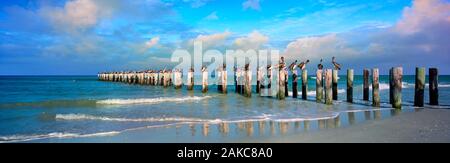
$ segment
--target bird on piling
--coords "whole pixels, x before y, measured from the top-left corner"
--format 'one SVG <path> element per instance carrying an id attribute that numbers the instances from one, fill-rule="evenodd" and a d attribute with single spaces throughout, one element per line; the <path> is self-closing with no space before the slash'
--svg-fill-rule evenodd
<path id="1" fill-rule="evenodd" d="M 206 71 L 206 66 L 202 66 L 202 67 L 201 71 L 204 72 Z"/>
<path id="2" fill-rule="evenodd" d="M 332 64 L 334 65 L 334 69 L 336 70 L 340 70 L 341 69 L 341 65 L 335 61 L 335 57 L 333 55 L 332 60 Z"/>
<path id="3" fill-rule="evenodd" d="M 304 70 L 305 69 L 307 64 L 309 63 L 309 60 L 306 60 L 306 62 L 302 62 L 297 66 L 302 70 Z"/>
<path id="4" fill-rule="evenodd" d="M 297 68 L 297 60 L 295 60 L 289 67 L 290 70 L 293 71 Z"/>
<path id="5" fill-rule="evenodd" d="M 323 68 L 323 64 L 322 63 L 323 59 L 320 59 L 320 63 L 318 65 L 318 70 L 322 70 Z"/>

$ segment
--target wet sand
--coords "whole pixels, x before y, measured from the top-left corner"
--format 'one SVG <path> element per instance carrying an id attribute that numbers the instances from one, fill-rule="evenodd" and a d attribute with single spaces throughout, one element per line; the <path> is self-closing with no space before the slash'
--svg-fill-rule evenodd
<path id="1" fill-rule="evenodd" d="M 300 143 L 427 143 L 450 142 L 450 109 L 423 109 L 418 112 L 404 113 L 398 116 L 378 121 L 371 121 L 342 128 L 330 129 L 313 132 L 307 132 L 276 138 L 246 140 L 242 142 L 264 142 L 287 143 L 291 142 Z"/>

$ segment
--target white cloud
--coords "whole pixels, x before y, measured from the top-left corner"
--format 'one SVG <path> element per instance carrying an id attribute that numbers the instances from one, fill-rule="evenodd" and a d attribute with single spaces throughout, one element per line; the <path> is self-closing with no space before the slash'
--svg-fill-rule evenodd
<path id="1" fill-rule="evenodd" d="M 259 10 L 261 9 L 260 5 L 260 1 L 258 0 L 248 0 L 242 3 L 242 5 L 244 10 L 251 9 L 255 10 Z"/>
<path id="2" fill-rule="evenodd" d="M 245 37 L 242 37 L 238 38 L 234 41 L 234 45 L 238 48 L 246 50 L 251 49 L 258 49 L 269 41 L 269 37 L 266 36 L 257 31 L 254 31 L 250 33 Z"/>
<path id="3" fill-rule="evenodd" d="M 150 41 L 145 42 L 145 48 L 149 49 L 153 47 L 158 44 L 158 43 L 160 39 L 160 37 L 155 37 L 149 40 Z"/>
<path id="4" fill-rule="evenodd" d="M 232 32 L 226 31 L 222 33 L 218 33 L 207 35 L 198 35 L 195 39 L 191 39 L 189 42 L 189 45 L 192 46 L 194 41 L 202 42 L 203 44 L 203 48 L 215 47 L 221 45 L 223 45 L 228 37 L 232 34 L 230 33 Z"/>
<path id="5" fill-rule="evenodd" d="M 283 54 L 287 59 L 295 59 L 299 58 L 319 60 L 321 58 L 330 58 L 333 56 L 350 56 L 358 53 L 346 45 L 346 43 L 335 34 L 329 34 L 324 36 L 306 37 L 300 38 L 288 44 Z"/>
<path id="6" fill-rule="evenodd" d="M 217 12 L 215 11 L 213 12 L 207 16 L 206 15 L 205 20 L 217 20 L 220 18 L 217 16 Z"/>
<path id="7" fill-rule="evenodd" d="M 410 34 L 422 31 L 423 30 L 427 30 L 427 25 L 431 24 L 435 24 L 450 23 L 450 3 L 440 0 L 415 0 L 412 7 L 406 7 L 403 11 L 403 18 L 397 23 L 396 27 L 396 31 L 403 34 Z"/>
<path id="8" fill-rule="evenodd" d="M 48 19 L 54 26 L 60 30 L 64 30 L 67 31 L 83 29 L 91 27 L 97 24 L 100 17 L 104 16 L 108 16 L 111 12 L 102 11 L 100 7 L 92 0 L 76 0 L 72 1 L 67 1 L 63 8 L 59 7 L 51 7 L 47 6 L 42 8 L 40 11 L 41 14 Z"/>

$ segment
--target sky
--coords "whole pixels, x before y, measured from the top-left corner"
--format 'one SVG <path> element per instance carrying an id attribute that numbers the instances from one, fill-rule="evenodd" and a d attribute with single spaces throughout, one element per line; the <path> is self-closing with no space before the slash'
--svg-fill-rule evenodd
<path id="1" fill-rule="evenodd" d="M 172 52 L 177 49 L 189 49 L 194 41 L 203 41 L 205 49 L 275 49 L 290 62 L 294 60 L 311 60 L 310 67 L 314 68 L 322 57 L 326 65 L 331 66 L 331 56 L 336 56 L 338 62 L 342 64 L 344 69 L 353 68 L 356 74 L 361 73 L 363 68 L 379 68 L 381 74 L 387 74 L 389 67 L 402 66 L 405 74 L 414 74 L 415 67 L 438 67 L 440 74 L 450 74 L 450 0 L 335 0 L 211 0 L 28 0 L 16 0 L 14 1 L 0 1 L 0 75 L 90 75 L 102 71 L 138 70 L 143 69 L 159 69 L 177 64 L 169 62 Z"/>

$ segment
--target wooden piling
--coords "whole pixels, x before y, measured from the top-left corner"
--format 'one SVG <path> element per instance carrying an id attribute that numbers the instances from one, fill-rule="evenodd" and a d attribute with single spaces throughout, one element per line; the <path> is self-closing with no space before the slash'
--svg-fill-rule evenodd
<path id="1" fill-rule="evenodd" d="M 402 87 L 402 76 L 403 72 L 402 67 L 397 67 L 393 69 L 393 82 L 394 86 L 393 93 L 393 105 L 392 103 L 393 108 L 399 109 L 401 108 L 402 98 L 402 93 L 401 95 Z"/>
<path id="2" fill-rule="evenodd" d="M 219 93 L 222 93 L 222 71 L 219 67 L 217 70 L 216 68 L 216 72 L 217 76 L 216 74 L 217 82 L 217 89 Z"/>
<path id="3" fill-rule="evenodd" d="M 393 94 L 394 90 L 393 92 L 394 88 L 393 75 L 393 68 L 390 68 L 389 73 L 389 104 L 393 104 L 394 99 Z"/>
<path id="4" fill-rule="evenodd" d="M 332 96 L 333 100 L 338 100 L 338 70 L 333 70 L 332 75 Z"/>
<path id="5" fill-rule="evenodd" d="M 289 81 L 288 75 L 288 71 L 287 70 L 283 70 L 285 71 L 285 85 L 284 83 L 285 86 L 284 87 L 285 91 L 284 89 L 285 95 L 285 97 L 288 97 L 289 96 L 288 85 L 288 79 Z"/>
<path id="6" fill-rule="evenodd" d="M 317 70 L 316 75 L 316 102 L 322 102 L 323 96 L 323 78 L 322 73 L 323 75 L 323 70 Z"/>
<path id="7" fill-rule="evenodd" d="M 369 69 L 364 69 L 363 72 L 363 100 L 365 101 L 369 101 Z"/>
<path id="8" fill-rule="evenodd" d="M 415 80 L 415 89 L 414 102 L 414 106 L 419 107 L 423 107 L 424 105 L 424 98 L 425 80 L 425 68 L 421 67 L 422 68 L 416 67 L 416 70 L 415 75 L 416 73 Z"/>
<path id="9" fill-rule="evenodd" d="M 305 69 L 303 70 L 302 71 L 302 99 L 305 100 L 307 99 L 308 83 L 307 74 L 307 70 Z"/>
<path id="10" fill-rule="evenodd" d="M 438 89 L 438 69 L 436 68 L 430 68 L 429 71 L 429 91 L 430 101 L 430 105 L 439 105 L 438 98 L 439 98 Z"/>
<path id="11" fill-rule="evenodd" d="M 193 70 L 190 70 L 187 75 L 187 90 L 193 90 L 194 84 L 194 74 Z"/>
<path id="12" fill-rule="evenodd" d="M 262 69 L 258 68 L 256 76 L 257 78 L 256 93 L 258 93 L 259 94 L 261 90 L 261 85 L 262 77 L 261 70 Z"/>
<path id="13" fill-rule="evenodd" d="M 226 94 L 227 92 L 227 83 L 228 85 L 227 80 L 227 71 L 224 69 L 222 72 L 222 93 Z"/>
<path id="14" fill-rule="evenodd" d="M 298 79 L 297 70 L 295 69 L 293 70 L 292 71 L 292 96 L 293 98 L 297 98 L 298 96 Z"/>
<path id="15" fill-rule="evenodd" d="M 285 79 L 286 75 L 285 70 L 281 69 L 279 70 L 278 81 L 278 88 L 279 86 L 277 96 L 279 100 L 285 99 L 285 90 L 286 84 L 285 86 L 286 81 L 285 83 L 286 77 Z"/>
<path id="16" fill-rule="evenodd" d="M 172 74 L 174 74 L 174 83 L 175 89 L 180 89 L 182 86 L 182 84 L 181 71 L 176 71 Z"/>
<path id="17" fill-rule="evenodd" d="M 381 106 L 380 105 L 379 88 L 379 70 L 377 68 L 373 68 L 375 69 L 372 69 L 372 100 L 373 102 L 372 106 L 377 107 Z"/>
<path id="18" fill-rule="evenodd" d="M 252 89 L 251 80 L 252 82 L 252 77 L 251 70 L 247 69 L 246 71 L 245 69 L 244 78 L 244 96 L 247 97 L 251 97 Z"/>
<path id="19" fill-rule="evenodd" d="M 206 70 L 202 72 L 202 91 L 203 93 L 207 93 L 208 89 L 208 70 L 207 72 Z"/>
<path id="20" fill-rule="evenodd" d="M 329 69 L 325 70 L 325 104 L 330 105 L 332 104 L 332 69 Z"/>
<path id="21" fill-rule="evenodd" d="M 352 69 L 348 69 L 347 72 L 347 91 L 346 89 L 347 97 L 347 102 L 352 103 L 353 101 L 353 86 L 354 74 L 354 70 Z"/>

